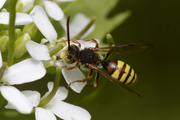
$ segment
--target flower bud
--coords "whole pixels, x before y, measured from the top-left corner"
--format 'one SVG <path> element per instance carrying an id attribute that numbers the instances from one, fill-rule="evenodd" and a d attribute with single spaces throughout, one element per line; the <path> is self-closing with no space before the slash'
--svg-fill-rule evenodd
<path id="1" fill-rule="evenodd" d="M 8 48 L 9 38 L 9 36 L 5 35 L 1 35 L 0 38 L 0 48 L 1 52 L 5 52 Z"/>
<path id="2" fill-rule="evenodd" d="M 28 33 L 25 33 L 25 34 L 18 38 L 15 42 L 15 50 L 14 57 L 19 58 L 23 55 L 24 55 L 24 54 L 26 51 L 26 45 L 25 47 L 27 40 L 28 42 L 31 38 Z"/>
<path id="3" fill-rule="evenodd" d="M 34 5 L 34 0 L 18 0 L 18 1 L 16 5 L 16 11 L 19 12 L 27 13 L 31 11 Z"/>
<path id="4" fill-rule="evenodd" d="M 0 11 L 3 12 L 7 12 L 7 9 L 4 8 Z"/>
<path id="5" fill-rule="evenodd" d="M 107 40 L 107 44 L 108 42 L 109 46 L 111 46 L 115 44 L 113 37 L 112 38 L 111 34 L 107 34 L 106 38 Z"/>
<path id="6" fill-rule="evenodd" d="M 36 25 L 32 22 L 32 23 L 25 25 L 23 29 L 23 34 L 28 33 L 32 39 L 36 34 L 37 32 L 37 29 Z"/>
<path id="7" fill-rule="evenodd" d="M 21 29 L 15 29 L 15 39 L 18 39 L 21 35 L 22 37 L 22 33 Z"/>
<path id="8" fill-rule="evenodd" d="M 7 35 L 9 34 L 8 30 L 4 30 L 0 32 L 0 36 Z"/>
<path id="9" fill-rule="evenodd" d="M 0 24 L 0 28 L 3 30 L 7 30 L 9 27 L 9 26 L 4 24 Z M 7 9 L 3 8 L 2 9 L 1 11 L 0 9 L 0 13 L 8 12 Z M 0 16 L 0 18 L 1 18 L 1 17 Z M 2 19 L 1 20 L 2 22 Z"/>

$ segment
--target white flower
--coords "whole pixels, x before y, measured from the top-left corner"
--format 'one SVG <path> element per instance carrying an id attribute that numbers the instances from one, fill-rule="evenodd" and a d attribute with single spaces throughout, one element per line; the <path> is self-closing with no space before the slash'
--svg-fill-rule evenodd
<path id="1" fill-rule="evenodd" d="M 16 25 L 25 25 L 30 23 L 34 21 L 33 20 L 31 16 L 25 13 L 16 13 L 15 24 Z M 3 24 L 8 25 L 9 23 L 9 15 L 10 17 L 9 12 L 0 12 L 0 24 Z M 0 0 L 0 10 L 4 4 L 5 4 L 6 0 Z"/>
<path id="2" fill-rule="evenodd" d="M 88 24 L 90 21 L 91 20 L 84 15 L 85 14 L 80 13 L 76 15 L 75 16 L 69 26 L 70 26 L 70 34 L 72 38 L 79 34 Z M 95 27 L 94 23 L 85 33 L 85 34 L 81 36 L 81 39 L 85 38 L 86 36 L 92 32 Z M 66 18 L 64 17 L 60 22 L 61 25 L 65 31 L 67 31 L 66 28 Z"/>
<path id="3" fill-rule="evenodd" d="M 33 19 L 35 24 L 40 31 L 48 40 L 51 44 L 53 44 L 56 42 L 53 40 L 57 39 L 57 34 L 54 28 L 48 18 L 45 12 L 41 6 L 36 5 L 32 11 L 30 12 L 32 13 L 30 13 Z"/>
<path id="4" fill-rule="evenodd" d="M 49 55 L 49 51 L 47 46 L 46 45 L 42 45 L 37 43 L 30 40 L 30 41 L 27 42 L 26 45 L 27 50 L 32 57 L 33 58 L 37 60 L 47 61 L 49 60 L 50 62 L 51 58 Z M 65 79 L 68 84 L 76 80 L 81 80 L 85 77 L 78 67 L 70 70 L 65 69 L 67 68 L 62 68 L 62 73 Z M 86 82 L 82 83 L 78 82 L 76 82 L 70 85 L 71 89 L 73 89 L 75 92 L 80 93 L 83 88 L 86 84 Z M 81 43 L 81 49 L 84 49 L 86 47 L 95 47 L 95 43 L 89 42 L 91 41 L 87 42 L 86 42 L 82 40 L 76 40 Z M 62 63 L 61 61 L 57 61 L 54 63 L 58 66 L 66 66 L 68 67 L 73 66 L 76 64 L 72 64 Z M 63 51 L 63 50 L 67 48 L 67 46 L 65 47 L 59 52 L 58 52 L 57 56 L 59 56 Z M 73 42 L 72 44 L 74 44 Z"/>
<path id="5" fill-rule="evenodd" d="M 30 23 L 34 21 L 33 20 L 31 16 L 25 13 L 16 13 L 15 24 L 16 25 L 25 25 Z M 3 24 L 8 25 L 9 23 L 9 12 L 0 12 L 0 24 Z"/>
<path id="6" fill-rule="evenodd" d="M 45 75 L 46 71 L 43 65 L 40 61 L 35 60 L 31 58 L 32 59 L 27 59 L 13 65 L 8 68 L 8 69 L 4 71 L 2 78 L 0 80 L 0 91 L 2 95 L 15 109 L 21 113 L 26 114 L 31 112 L 33 108 L 31 101 L 24 96 L 19 90 L 12 86 L 9 85 L 13 85 L 21 84 L 25 83 L 32 82 L 41 78 Z M 0 52 L 0 69 L 2 66 L 2 57 Z"/>
<path id="7" fill-rule="evenodd" d="M 32 11 L 32 9 L 34 6 L 34 0 L 18 0 L 18 2 L 16 4 L 16 11 L 19 12 L 28 13 L 31 9 Z"/>
<path id="8" fill-rule="evenodd" d="M 55 41 L 53 40 L 57 39 L 57 34 L 54 28 L 48 18 L 45 12 L 42 7 L 38 6 L 35 6 L 31 13 L 30 13 L 34 20 L 34 24 L 35 23 L 37 27 L 41 32 L 47 39 L 51 44 L 55 44 Z M 49 54 L 49 50 L 47 46 L 43 45 L 41 45 L 32 41 L 28 41 L 26 44 L 26 46 L 27 50 L 32 57 L 37 60 L 42 60 L 43 62 L 48 61 L 50 61 L 52 64 L 53 62 Z M 80 72 L 79 68 L 75 68 L 71 70 L 67 70 L 66 68 L 62 68 L 62 72 L 65 79 L 68 84 L 76 80 L 81 80 L 85 77 L 81 71 Z M 86 84 L 86 82 L 82 83 L 77 82 L 75 83 L 74 83 L 70 86 L 75 92 L 80 93 L 82 89 Z M 85 42 L 82 40 L 78 41 L 83 44 L 81 44 L 81 49 L 83 49 L 86 47 L 93 47 L 96 45 L 93 43 L 89 42 Z M 74 64 L 65 64 L 60 62 L 56 62 L 58 66 L 66 66 L 71 67 L 69 66 L 74 66 Z M 65 48 L 66 50 L 66 47 L 64 47 L 57 55 L 58 57 Z M 87 25 L 83 24 L 84 26 L 80 26 L 83 28 Z M 83 21 L 80 22 L 83 23 Z M 72 23 L 71 25 L 73 25 Z M 76 27 L 78 27 L 77 25 Z"/>
<path id="9" fill-rule="evenodd" d="M 55 2 L 49 1 L 43 1 L 44 5 L 46 11 L 49 16 L 50 17 L 57 21 L 61 20 L 64 16 L 64 14 L 62 10 Z"/>
<path id="10" fill-rule="evenodd" d="M 55 115 L 62 119 L 67 120 L 90 120 L 91 118 L 91 114 L 90 116 L 89 112 L 82 108 L 65 102 L 61 100 L 63 100 L 67 98 L 68 92 L 66 88 L 64 87 L 59 87 L 55 95 L 51 101 L 46 105 L 43 107 L 38 107 L 40 100 L 40 93 L 36 91 L 23 91 L 22 93 L 29 98 L 29 99 L 32 103 L 35 108 L 35 114 L 36 120 L 56 120 L 56 119 Z M 45 98 L 52 90 L 53 86 L 53 82 L 49 82 L 48 84 L 48 88 L 49 90 L 41 99 Z M 13 105 L 12 107 L 9 103 L 7 106 L 7 107 L 13 109 Z"/>
<path id="11" fill-rule="evenodd" d="M 4 4 L 5 4 L 6 0 L 0 0 L 0 10 Z"/>
<path id="12" fill-rule="evenodd" d="M 43 3 L 46 13 L 47 11 L 48 16 L 52 18 L 57 21 L 60 21 L 64 16 L 64 14 L 62 10 L 58 5 L 57 2 L 71 2 L 75 0 L 55 0 L 51 1 L 47 0 L 44 0 Z"/>

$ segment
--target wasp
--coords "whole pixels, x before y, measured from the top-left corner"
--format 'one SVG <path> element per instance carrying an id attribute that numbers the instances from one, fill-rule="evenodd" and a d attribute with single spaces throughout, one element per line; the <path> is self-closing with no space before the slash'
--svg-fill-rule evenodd
<path id="1" fill-rule="evenodd" d="M 94 69 L 97 73 L 93 86 L 96 87 L 98 86 L 98 82 L 99 76 L 100 74 L 104 76 L 119 87 L 124 90 L 124 88 L 129 91 L 141 97 L 141 95 L 135 91 L 130 88 L 127 84 L 132 84 L 136 82 L 137 80 L 137 75 L 134 70 L 133 68 L 132 68 L 127 64 L 122 61 L 118 60 L 107 60 L 109 57 L 111 53 L 119 54 L 124 53 L 143 51 L 152 47 L 152 45 L 150 44 L 140 44 L 120 45 L 114 45 L 110 47 L 98 47 L 98 43 L 95 39 L 85 40 L 86 41 L 90 41 L 94 43 L 95 43 L 95 47 L 83 48 L 85 49 L 81 50 L 80 49 L 81 44 L 77 41 L 72 39 L 70 39 L 69 30 L 69 24 L 70 14 L 67 19 L 67 36 L 68 48 L 65 52 L 65 54 L 63 58 L 67 63 L 71 64 L 76 63 L 76 65 L 68 68 L 66 67 L 68 69 L 72 69 L 76 67 L 78 67 L 78 65 L 82 66 L 85 68 L 90 69 L 90 71 L 87 77 L 81 80 L 77 80 L 70 83 L 69 86 L 74 83 L 77 82 L 84 82 L 91 78 Z M 106 52 L 106 54 L 104 58 L 100 56 L 99 52 Z M 80 45 L 79 46 L 72 44 L 71 46 L 70 41 L 71 41 Z M 106 72 L 106 73 L 100 70 L 101 66 Z"/>

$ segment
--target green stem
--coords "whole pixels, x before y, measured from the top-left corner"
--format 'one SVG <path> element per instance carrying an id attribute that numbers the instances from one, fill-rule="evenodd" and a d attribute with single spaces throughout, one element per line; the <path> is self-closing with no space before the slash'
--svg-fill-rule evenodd
<path id="1" fill-rule="evenodd" d="M 42 107 L 49 103 L 52 99 L 56 93 L 56 92 L 58 89 L 60 83 L 61 71 L 61 67 L 57 67 L 56 72 L 56 76 L 53 88 L 52 90 L 47 97 L 41 100 L 39 105 L 37 106 Z"/>
<path id="2" fill-rule="evenodd" d="M 3 64 L 1 68 L 0 69 L 0 87 L 2 83 L 1 84 L 1 79 L 7 67 L 7 63 L 5 62 L 3 62 Z M 2 96 L 0 92 L 0 109 L 3 105 L 5 100 L 3 96 Z"/>
<path id="3" fill-rule="evenodd" d="M 15 46 L 15 22 L 16 12 L 15 8 L 17 0 L 11 0 L 10 5 L 10 12 L 9 27 L 9 43 L 8 54 L 8 58 L 7 62 L 8 60 L 8 64 L 10 67 L 13 63 L 14 52 Z"/>
<path id="4" fill-rule="evenodd" d="M 0 69 L 0 81 L 3 75 L 5 70 L 6 70 L 7 64 L 6 62 L 3 62 L 3 64 L 1 68 Z"/>
<path id="5" fill-rule="evenodd" d="M 75 5 L 79 0 L 75 0 L 75 1 L 68 5 L 63 11 L 65 13 Z"/>
<path id="6" fill-rule="evenodd" d="M 59 45 L 49 53 L 51 57 L 60 51 L 64 46 L 61 44 Z"/>

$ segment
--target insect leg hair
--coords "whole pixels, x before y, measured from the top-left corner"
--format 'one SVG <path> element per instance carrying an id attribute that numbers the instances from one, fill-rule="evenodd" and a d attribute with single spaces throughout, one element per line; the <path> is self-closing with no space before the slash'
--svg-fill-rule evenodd
<path id="1" fill-rule="evenodd" d="M 90 72 L 87 77 L 81 80 L 77 80 L 70 83 L 69 83 L 68 87 L 69 86 L 73 83 L 78 82 L 82 82 L 82 83 L 88 80 L 92 77 L 93 69 L 91 69 Z"/>
<path id="2" fill-rule="evenodd" d="M 66 66 L 62 66 L 68 70 L 74 69 L 74 68 L 78 67 L 78 63 L 74 66 L 68 67 Z"/>

